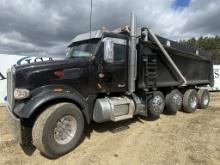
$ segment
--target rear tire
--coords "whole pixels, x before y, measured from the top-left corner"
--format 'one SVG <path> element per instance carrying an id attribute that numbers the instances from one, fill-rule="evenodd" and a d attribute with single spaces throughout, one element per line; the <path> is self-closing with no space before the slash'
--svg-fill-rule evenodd
<path id="1" fill-rule="evenodd" d="M 183 101 L 183 110 L 188 113 L 192 113 L 196 111 L 198 102 L 197 95 L 197 94 L 196 90 L 192 89 L 187 90 L 184 94 Z"/>
<path id="2" fill-rule="evenodd" d="M 152 97 L 148 102 L 148 108 L 149 106 L 148 112 L 151 117 L 155 118 L 159 118 L 161 113 L 163 112 L 165 105 L 164 95 L 161 92 L 157 91 L 158 92 L 153 92 L 153 96 Z"/>
<path id="3" fill-rule="evenodd" d="M 210 100 L 210 96 L 208 90 L 204 89 L 199 89 L 197 93 L 198 101 L 198 108 L 201 109 L 206 109 L 208 107 Z"/>
<path id="4" fill-rule="evenodd" d="M 50 158 L 56 158 L 67 153 L 76 147 L 82 136 L 84 128 L 84 118 L 81 111 L 78 107 L 71 103 L 59 103 L 54 105 L 53 105 L 46 109 L 37 119 L 33 127 L 32 133 L 33 143 L 36 148 L 44 155 Z"/>
<path id="5" fill-rule="evenodd" d="M 170 93 L 167 94 L 165 98 L 166 106 L 166 111 L 170 114 L 176 114 L 176 112 L 182 109 L 183 100 L 183 96 L 181 92 L 177 89 L 172 90 Z"/>

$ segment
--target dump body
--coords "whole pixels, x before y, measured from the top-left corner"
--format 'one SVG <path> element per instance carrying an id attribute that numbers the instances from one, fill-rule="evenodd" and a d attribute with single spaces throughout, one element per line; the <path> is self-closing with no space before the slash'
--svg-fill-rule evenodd
<path id="1" fill-rule="evenodd" d="M 159 47 L 154 43 L 156 42 L 151 41 L 151 37 L 148 42 L 141 40 L 139 41 L 138 52 L 138 88 L 147 88 L 149 84 L 151 87 L 153 82 L 154 83 L 153 87 L 160 87 L 183 86 L 201 86 L 209 84 L 212 86 L 213 84 L 213 64 L 211 59 L 206 52 L 187 46 L 178 43 L 161 37 L 157 36 L 159 40 L 162 44 L 171 58 L 186 80 L 186 82 L 184 85 L 182 80 L 171 66 L 169 62 L 163 54 Z M 156 69 L 152 69 L 152 63 L 156 63 L 155 64 Z M 152 73 L 155 78 L 150 78 Z"/>

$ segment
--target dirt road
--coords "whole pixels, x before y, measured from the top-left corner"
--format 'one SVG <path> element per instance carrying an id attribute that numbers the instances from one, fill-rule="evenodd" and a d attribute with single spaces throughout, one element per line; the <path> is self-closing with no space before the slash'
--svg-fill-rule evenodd
<path id="1" fill-rule="evenodd" d="M 70 164 L 91 165 L 89 164 L 104 165 L 153 165 L 155 164 L 160 165 L 184 164 L 189 165 L 191 164 L 210 165 L 220 164 L 220 93 L 212 93 L 211 103 L 207 110 L 198 110 L 192 114 L 187 114 L 179 111 L 175 116 L 162 115 L 160 119 L 155 121 L 149 121 L 142 118 L 137 118 L 123 122 L 118 123 L 92 124 L 91 128 L 86 130 L 86 135 L 83 141 L 75 150 L 60 158 L 55 160 L 50 160 L 40 155 L 38 151 L 36 151 L 30 156 L 25 155 L 17 144 L 13 140 L 5 123 L 5 109 L 0 109 L 0 164 L 14 165 L 27 164 L 37 164 L 41 165 L 46 164 L 55 164 L 59 165 Z M 121 126 L 128 126 L 129 128 L 123 131 L 116 133 L 112 133 L 111 130 Z"/>

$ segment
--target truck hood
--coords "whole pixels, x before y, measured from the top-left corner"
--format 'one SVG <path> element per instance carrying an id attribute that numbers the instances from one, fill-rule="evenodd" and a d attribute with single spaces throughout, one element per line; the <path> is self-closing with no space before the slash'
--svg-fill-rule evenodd
<path id="1" fill-rule="evenodd" d="M 36 69 L 40 68 L 44 68 L 44 67 L 48 68 L 50 67 L 55 68 L 73 66 L 73 65 L 76 66 L 83 66 L 88 64 L 90 60 L 88 59 L 63 59 L 65 60 L 49 61 L 51 60 L 47 61 L 39 62 L 27 64 L 20 65 L 16 65 L 15 68 L 18 71 L 22 70 L 23 71 Z"/>
<path id="2" fill-rule="evenodd" d="M 67 59 L 65 60 L 55 61 L 37 62 L 39 63 L 25 64 L 26 65 L 15 66 L 15 84 L 17 88 L 22 88 L 22 87 L 30 89 L 35 88 L 37 88 L 37 86 L 47 85 L 52 83 L 55 84 L 62 84 L 67 78 L 70 82 L 80 78 L 84 73 L 86 71 L 88 71 L 88 67 L 90 63 L 90 59 Z"/>

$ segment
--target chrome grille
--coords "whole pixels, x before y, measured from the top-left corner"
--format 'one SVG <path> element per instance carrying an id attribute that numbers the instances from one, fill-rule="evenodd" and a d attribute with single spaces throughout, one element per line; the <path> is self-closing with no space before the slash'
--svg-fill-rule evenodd
<path id="1" fill-rule="evenodd" d="M 11 108 L 13 108 L 14 104 L 14 96 L 13 98 L 14 94 L 13 95 L 14 91 L 14 67 L 13 67 L 9 69 L 7 73 L 7 98 L 8 106 Z"/>

